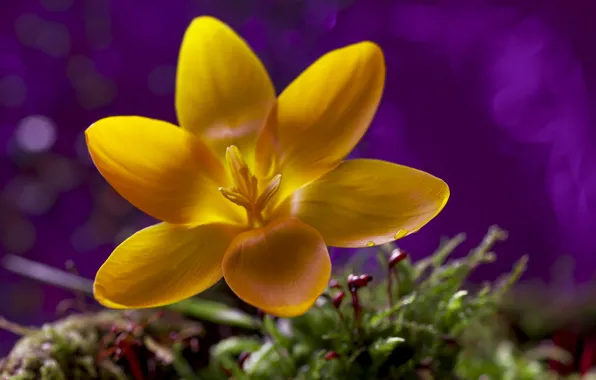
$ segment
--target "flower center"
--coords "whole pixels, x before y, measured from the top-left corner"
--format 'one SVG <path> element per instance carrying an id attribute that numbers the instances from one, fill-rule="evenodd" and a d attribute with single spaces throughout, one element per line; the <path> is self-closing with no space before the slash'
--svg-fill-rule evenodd
<path id="1" fill-rule="evenodd" d="M 232 178 L 233 183 L 233 187 L 220 187 L 219 190 L 225 198 L 234 203 L 245 208 L 247 213 L 249 227 L 260 227 L 265 224 L 262 213 L 269 200 L 275 195 L 280 186 L 281 178 L 281 174 L 278 174 L 271 178 L 263 190 L 259 195 L 258 179 L 250 170 L 237 147 L 233 145 L 226 148 L 226 162 Z"/>

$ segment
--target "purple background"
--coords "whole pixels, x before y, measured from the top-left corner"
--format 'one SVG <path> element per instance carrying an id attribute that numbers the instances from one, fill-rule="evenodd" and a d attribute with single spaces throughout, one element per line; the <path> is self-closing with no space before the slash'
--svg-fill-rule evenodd
<path id="1" fill-rule="evenodd" d="M 510 230 L 510 240 L 499 247 L 500 260 L 478 276 L 489 277 L 508 269 L 521 254 L 531 254 L 528 278 L 553 279 L 552 268 L 559 258 L 569 254 L 576 261 L 575 280 L 584 283 L 592 278 L 595 268 L 593 232 L 596 228 L 596 149 L 594 112 L 596 89 L 596 2 L 588 0 L 487 1 L 315 0 L 194 0 L 158 1 L 76 0 L 19 0 L 0 3 L 0 254 L 13 253 L 59 267 L 71 257 L 83 275 L 90 278 L 118 241 L 151 222 L 115 194 L 91 166 L 81 133 L 91 122 L 108 115 L 135 114 L 175 121 L 173 101 L 175 66 L 182 34 L 193 17 L 208 14 L 221 18 L 244 36 L 266 64 L 279 91 L 311 62 L 328 50 L 365 39 L 376 41 L 385 51 L 388 68 L 385 96 L 377 117 L 355 154 L 389 160 L 426 170 L 448 181 L 453 196 L 442 214 L 416 235 L 404 239 L 401 244 L 420 258 L 436 247 L 440 236 L 466 232 L 470 238 L 467 248 L 480 239 L 492 223 Z M 54 318 L 55 303 L 71 293 L 41 285 L 0 269 L 0 314 L 22 323 L 37 323 Z M 11 335 L 0 331 L 0 353 L 8 349 Z"/>

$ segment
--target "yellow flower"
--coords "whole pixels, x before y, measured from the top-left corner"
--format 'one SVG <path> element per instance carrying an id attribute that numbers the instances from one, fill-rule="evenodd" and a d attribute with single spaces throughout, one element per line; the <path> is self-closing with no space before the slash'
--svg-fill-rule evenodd
<path id="1" fill-rule="evenodd" d="M 450 195 L 445 182 L 422 171 L 382 161 L 365 159 L 343 160 L 363 136 L 377 110 L 386 77 L 383 53 L 378 46 L 368 41 L 329 52 L 310 66 L 277 97 L 266 69 L 244 41 L 222 22 L 210 17 L 199 17 L 193 21 L 185 34 L 180 53 L 176 85 L 176 109 L 180 127 L 162 121 L 136 116 L 105 117 L 86 130 L 87 144 L 96 167 L 117 192 L 142 211 L 162 221 L 133 235 L 116 248 L 95 276 L 94 295 L 99 302 L 110 308 L 144 308 L 169 304 L 200 293 L 224 277 L 231 289 L 246 302 L 279 317 L 303 314 L 324 290 L 332 272 L 327 246 L 360 247 L 385 243 L 415 232 L 441 211 Z"/>

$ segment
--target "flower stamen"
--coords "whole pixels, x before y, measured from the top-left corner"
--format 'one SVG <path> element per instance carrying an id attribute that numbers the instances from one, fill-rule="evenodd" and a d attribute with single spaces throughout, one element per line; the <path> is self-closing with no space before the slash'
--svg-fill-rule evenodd
<path id="1" fill-rule="evenodd" d="M 271 178 L 261 193 L 259 195 L 258 186 L 258 179 L 250 170 L 237 147 L 233 145 L 226 149 L 226 161 L 233 183 L 233 187 L 224 188 L 220 186 L 219 190 L 225 198 L 234 203 L 245 208 L 247 212 L 249 227 L 256 227 L 265 225 L 262 213 L 268 203 L 274 196 L 277 192 L 280 186 L 282 175 L 278 174 Z"/>
<path id="2" fill-rule="evenodd" d="M 276 174 L 271 180 L 258 198 L 256 202 L 256 206 L 261 209 L 264 208 L 267 203 L 277 192 L 280 186 L 281 182 L 281 174 Z"/>
<path id="3" fill-rule="evenodd" d="M 248 208 L 251 206 L 251 202 L 241 193 L 237 192 L 232 189 L 220 187 L 219 190 L 225 198 L 236 204 L 246 208 Z"/>

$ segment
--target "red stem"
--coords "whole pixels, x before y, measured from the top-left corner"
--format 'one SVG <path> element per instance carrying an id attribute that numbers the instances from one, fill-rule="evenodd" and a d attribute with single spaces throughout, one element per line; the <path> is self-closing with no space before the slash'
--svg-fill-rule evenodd
<path id="1" fill-rule="evenodd" d="M 135 380 L 144 380 L 144 376 L 140 364 L 129 343 L 124 341 L 122 344 L 122 348 L 125 357 L 129 363 L 133 376 Z"/>

